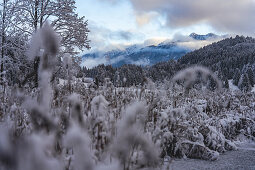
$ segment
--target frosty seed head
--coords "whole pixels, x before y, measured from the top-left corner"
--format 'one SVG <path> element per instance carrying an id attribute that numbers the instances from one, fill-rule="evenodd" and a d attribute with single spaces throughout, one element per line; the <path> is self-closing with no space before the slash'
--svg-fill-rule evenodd
<path id="1" fill-rule="evenodd" d="M 59 49 L 59 39 L 57 35 L 49 24 L 50 23 L 46 22 L 41 30 L 41 34 L 44 50 L 45 48 L 46 53 L 50 53 L 49 54 L 54 56 L 58 53 Z"/>

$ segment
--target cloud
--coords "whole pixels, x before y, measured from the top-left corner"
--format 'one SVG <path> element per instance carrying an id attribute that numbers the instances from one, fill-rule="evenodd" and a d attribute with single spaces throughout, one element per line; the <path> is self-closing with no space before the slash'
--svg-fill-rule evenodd
<path id="1" fill-rule="evenodd" d="M 215 40 L 211 39 L 213 40 L 203 40 L 201 41 L 197 40 L 182 42 L 178 42 L 177 44 L 182 47 L 185 47 L 192 50 L 195 50 L 205 46 L 214 43 L 212 42 L 216 42 L 219 40 L 213 39 Z"/>
<path id="2" fill-rule="evenodd" d="M 150 65 L 150 60 L 148 59 L 140 59 L 136 61 L 130 60 L 130 63 L 136 65 L 145 66 Z"/>
<path id="3" fill-rule="evenodd" d="M 108 51 L 114 49 L 124 49 L 126 45 L 130 44 L 135 40 L 144 38 L 144 36 L 142 33 L 129 31 L 130 30 L 112 30 L 105 27 L 97 24 L 92 21 L 89 24 L 90 33 L 88 38 L 91 40 L 90 46 L 93 48 L 88 52 L 99 51 Z"/>
<path id="4" fill-rule="evenodd" d="M 237 33 L 248 34 L 253 34 L 255 29 L 255 11 L 255 0 L 130 0 L 130 1 L 137 12 L 143 13 L 152 11 L 157 12 L 166 17 L 167 21 L 166 24 L 172 28 L 177 28 L 190 26 L 201 23 L 205 23 L 210 25 L 218 31 L 225 32 Z"/>
<path id="5" fill-rule="evenodd" d="M 136 24 L 137 22 L 138 26 L 142 26 L 146 25 L 152 21 L 152 20 L 158 16 L 159 15 L 155 12 L 147 12 L 149 13 L 143 12 L 137 12 L 135 13 L 136 19 Z"/>
<path id="6" fill-rule="evenodd" d="M 81 66 L 85 66 L 85 67 L 90 69 L 96 66 L 101 64 L 105 64 L 107 63 L 107 59 L 104 57 L 99 57 L 97 58 L 85 58 L 82 62 Z"/>
<path id="7" fill-rule="evenodd" d="M 121 2 L 122 1 L 124 0 L 98 0 L 100 1 L 109 3 L 115 5 Z"/>
<path id="8" fill-rule="evenodd" d="M 178 33 L 174 35 L 174 37 L 172 41 L 177 41 L 178 46 L 180 46 L 193 50 L 199 49 L 200 48 L 206 46 L 215 42 L 217 42 L 226 38 L 230 37 L 232 35 L 225 35 L 213 37 L 209 38 L 205 40 L 196 40 L 188 36 L 186 36 L 182 35 Z"/>
<path id="9" fill-rule="evenodd" d="M 174 34 L 172 41 L 178 41 L 185 42 L 196 41 L 194 39 L 189 36 L 181 34 L 182 33 L 176 32 L 178 33 Z"/>
<path id="10" fill-rule="evenodd" d="M 109 38 L 117 40 L 130 40 L 134 37 L 133 33 L 132 33 L 128 31 L 117 31 L 115 32 L 109 32 Z"/>
<path id="11" fill-rule="evenodd" d="M 101 64 L 108 65 L 113 65 L 123 60 L 127 60 L 124 55 L 123 57 L 122 55 L 114 58 L 110 59 L 102 53 L 97 57 L 95 58 L 92 57 L 84 58 L 81 65 L 86 67 L 87 68 L 91 69 L 92 68 L 96 66 Z"/>
<path id="12" fill-rule="evenodd" d="M 164 38 L 158 37 L 160 38 L 151 38 L 144 41 L 144 46 L 157 45 L 162 42 L 168 39 Z"/>

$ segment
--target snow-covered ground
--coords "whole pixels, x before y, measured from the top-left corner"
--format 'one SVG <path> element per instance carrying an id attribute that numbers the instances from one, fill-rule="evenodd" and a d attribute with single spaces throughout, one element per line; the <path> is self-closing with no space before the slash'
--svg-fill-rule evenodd
<path id="1" fill-rule="evenodd" d="M 235 86 L 230 83 L 230 90 L 223 89 L 212 91 L 205 89 L 192 88 L 188 90 L 176 83 L 174 87 L 168 81 L 162 85 L 147 81 L 143 86 L 121 87 L 115 87 L 107 78 L 102 85 L 87 87 L 93 79 L 78 78 L 58 80 L 53 84 L 44 82 L 38 91 L 33 90 L 12 94 L 12 88 L 7 86 L 6 91 L 0 91 L 0 107 L 5 109 L 2 115 L 0 111 L 0 161 L 0 170 L 4 169 L 8 170 L 17 165 L 18 169 L 35 170 L 89 169 L 100 170 L 142 170 L 155 168 L 155 170 L 170 169 L 255 169 L 255 143 L 240 143 L 247 139 L 255 141 L 255 111 L 254 106 L 255 93 L 244 93 L 234 90 Z M 211 73 L 203 68 L 193 68 L 178 75 L 188 81 L 194 71 L 199 71 L 205 74 Z M 172 157 L 169 168 L 162 161 Z M 42 164 L 46 166 L 37 169 Z M 116 168 L 108 168 L 116 165 Z M 12 161 L 12 166 L 8 163 Z M 5 155 L 9 156 L 7 160 Z M 26 155 L 25 157 L 19 155 Z"/>
<path id="2" fill-rule="evenodd" d="M 235 91 L 240 91 L 240 89 L 236 86 L 234 85 L 232 81 L 234 81 L 232 79 L 227 81 L 229 82 L 229 87 L 230 91 L 234 92 Z M 255 86 L 251 88 L 253 89 L 250 91 L 255 93 Z"/>
<path id="3" fill-rule="evenodd" d="M 214 161 L 208 161 L 196 159 L 175 159 L 171 161 L 170 168 L 172 170 L 205 170 L 203 169 L 212 170 L 241 170 L 254 170 L 255 168 L 255 143 L 241 143 L 236 151 L 229 151 L 224 153 L 219 156 L 218 160 Z"/>
<path id="4" fill-rule="evenodd" d="M 254 86 L 251 91 L 252 92 L 254 92 L 255 94 L 255 86 Z"/>
<path id="5" fill-rule="evenodd" d="M 233 80 L 231 79 L 232 80 L 228 80 L 229 84 L 229 89 L 232 91 L 240 91 L 239 88 L 232 83 Z"/>

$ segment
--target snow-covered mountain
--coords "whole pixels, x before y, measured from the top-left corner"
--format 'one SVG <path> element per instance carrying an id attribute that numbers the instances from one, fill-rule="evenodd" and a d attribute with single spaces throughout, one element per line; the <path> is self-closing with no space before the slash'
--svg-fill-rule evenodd
<path id="1" fill-rule="evenodd" d="M 146 46 L 140 45 L 133 45 L 121 50 L 120 49 L 104 52 L 96 51 L 98 52 L 89 53 L 82 56 L 83 62 L 87 64 L 86 67 L 90 64 L 87 63 L 92 63 L 91 66 L 95 66 L 99 64 L 112 65 L 113 67 L 117 67 L 121 66 L 125 64 L 133 64 L 145 66 L 155 64 L 160 62 L 167 61 L 171 59 L 176 60 L 183 56 L 189 52 L 193 51 L 193 49 L 181 44 L 183 42 L 192 41 L 191 37 L 194 39 L 194 43 L 198 43 L 201 41 L 209 39 L 218 38 L 218 35 L 211 33 L 204 35 L 200 35 L 192 32 L 186 40 L 179 40 L 169 41 L 169 40 L 159 43 L 161 44 L 155 45 Z"/>
<path id="2" fill-rule="evenodd" d="M 117 67 L 121 66 L 125 64 L 133 64 L 145 66 L 146 65 L 152 65 L 159 62 L 163 61 L 167 61 L 171 59 L 175 59 L 174 60 L 178 59 L 182 56 L 191 51 L 191 50 L 185 47 L 179 46 L 175 43 L 162 43 L 156 46 L 154 45 L 142 47 L 135 45 L 129 47 L 123 50 L 114 50 L 106 52 L 98 52 L 86 54 L 82 57 L 84 61 L 85 60 L 100 59 L 104 61 L 103 63 L 109 65 L 113 65 L 111 66 Z"/>
<path id="3" fill-rule="evenodd" d="M 211 38 L 215 38 L 220 37 L 218 35 L 211 33 L 209 33 L 205 35 L 201 35 L 194 33 L 192 33 L 188 36 L 196 40 L 206 40 Z"/>

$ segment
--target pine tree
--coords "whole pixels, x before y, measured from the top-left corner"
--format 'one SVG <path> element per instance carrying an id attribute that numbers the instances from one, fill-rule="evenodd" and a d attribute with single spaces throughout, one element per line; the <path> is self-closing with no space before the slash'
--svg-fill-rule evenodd
<path id="1" fill-rule="evenodd" d="M 238 86 L 239 81 L 241 76 L 240 70 L 237 68 L 235 71 L 235 73 L 233 77 L 233 84 L 237 86 Z"/>
<path id="2" fill-rule="evenodd" d="M 255 83 L 254 80 L 254 75 L 252 69 L 249 67 L 246 72 L 251 86 L 253 87 Z"/>
<path id="3" fill-rule="evenodd" d="M 209 76 L 207 85 L 208 89 L 213 91 L 217 88 L 217 84 L 215 80 L 210 76 Z"/>
<path id="4" fill-rule="evenodd" d="M 244 92 L 247 92 L 251 90 L 251 86 L 249 81 L 248 76 L 247 74 L 242 74 L 242 75 L 238 84 L 239 89 Z"/>

